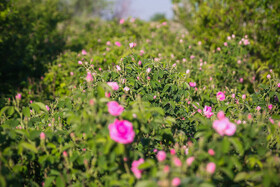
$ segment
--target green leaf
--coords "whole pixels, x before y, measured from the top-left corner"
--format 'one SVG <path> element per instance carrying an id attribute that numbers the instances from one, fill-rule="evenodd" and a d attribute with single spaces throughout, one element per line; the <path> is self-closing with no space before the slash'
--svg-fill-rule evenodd
<path id="1" fill-rule="evenodd" d="M 22 112 L 24 116 L 29 117 L 30 117 L 30 108 L 28 107 L 24 107 L 26 108 L 23 108 Z"/>
<path id="2" fill-rule="evenodd" d="M 22 142 L 20 145 L 20 147 L 22 147 L 35 153 L 39 152 L 38 151 L 35 146 L 31 144 L 26 142 Z"/>
<path id="3" fill-rule="evenodd" d="M 240 138 L 234 137 L 233 138 L 229 138 L 229 140 L 233 145 L 238 153 L 242 156 L 244 153 L 243 145 L 242 144 L 240 140 L 238 139 Z"/>
<path id="4" fill-rule="evenodd" d="M 248 178 L 248 174 L 245 172 L 241 172 L 239 173 L 235 176 L 234 181 L 237 182 L 245 180 Z"/>
<path id="5" fill-rule="evenodd" d="M 145 180 L 147 181 L 141 181 L 137 182 L 136 186 L 134 187 L 153 187 L 157 186 L 157 183 L 155 181 L 151 181 Z"/>
<path id="6" fill-rule="evenodd" d="M 63 178 L 61 177 L 63 176 L 58 176 L 56 179 L 56 186 L 59 187 L 65 187 L 65 183 Z"/>
<path id="7" fill-rule="evenodd" d="M 46 181 L 45 179 L 45 183 L 44 187 L 48 187 L 51 186 L 51 185 L 55 178 L 54 176 L 50 176 L 52 177 L 47 177 Z"/>
<path id="8" fill-rule="evenodd" d="M 147 159 L 145 162 L 138 166 L 138 169 L 142 170 L 143 169 L 147 169 L 152 167 L 156 164 L 155 163 L 152 159 Z"/>

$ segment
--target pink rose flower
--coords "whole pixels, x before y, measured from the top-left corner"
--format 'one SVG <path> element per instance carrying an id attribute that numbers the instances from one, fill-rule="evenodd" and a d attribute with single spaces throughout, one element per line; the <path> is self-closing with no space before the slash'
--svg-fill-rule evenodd
<path id="1" fill-rule="evenodd" d="M 110 124 L 109 123 L 108 129 L 109 127 L 109 132 L 111 139 L 119 143 L 123 144 L 127 144 L 133 142 L 135 136 L 135 132 L 134 132 L 132 123 L 126 120 L 122 120 L 120 121 L 117 119 L 115 119 L 114 123 Z"/>
<path id="2" fill-rule="evenodd" d="M 277 85 L 280 89 L 280 83 L 279 83 Z"/>
<path id="3" fill-rule="evenodd" d="M 121 43 L 117 41 L 116 43 L 115 41 L 115 45 L 119 47 L 121 46 Z"/>
<path id="4" fill-rule="evenodd" d="M 42 132 L 40 134 L 40 139 L 43 140 L 45 139 L 45 134 L 46 133 Z"/>
<path id="5" fill-rule="evenodd" d="M 216 168 L 216 164 L 212 162 L 208 163 L 206 167 L 206 171 L 211 174 L 213 174 L 214 173 Z"/>
<path id="6" fill-rule="evenodd" d="M 171 155 L 175 155 L 176 153 L 175 149 L 171 149 L 170 152 Z"/>
<path id="7" fill-rule="evenodd" d="M 259 107 L 258 105 L 256 108 L 257 111 L 260 111 L 261 109 L 260 105 Z"/>
<path id="8" fill-rule="evenodd" d="M 268 104 L 268 108 L 270 111 L 273 107 L 273 105 L 271 103 L 269 106 Z"/>
<path id="9" fill-rule="evenodd" d="M 124 111 L 124 107 L 122 107 L 122 106 L 117 103 L 119 102 L 113 101 L 107 103 L 108 108 L 108 112 L 112 115 L 114 116 L 118 116 L 122 114 L 121 113 Z"/>
<path id="10" fill-rule="evenodd" d="M 48 112 L 50 109 L 48 105 L 45 106 Z"/>
<path id="11" fill-rule="evenodd" d="M 196 158 L 192 156 L 192 157 L 187 158 L 186 162 L 189 167 L 195 159 Z"/>
<path id="12" fill-rule="evenodd" d="M 173 161 L 175 165 L 175 166 L 180 167 L 182 166 L 182 162 L 181 161 L 178 157 L 174 157 L 173 160 Z"/>
<path id="13" fill-rule="evenodd" d="M 86 81 L 88 82 L 92 82 L 93 80 L 92 74 L 89 72 L 87 74 Z"/>
<path id="14" fill-rule="evenodd" d="M 124 19 L 120 19 L 119 23 L 122 24 L 126 21 Z"/>
<path id="15" fill-rule="evenodd" d="M 166 153 L 164 151 L 160 151 L 156 154 L 158 155 L 156 156 L 159 162 L 161 162 L 165 160 L 166 158 Z"/>
<path id="16" fill-rule="evenodd" d="M 172 186 L 176 187 L 180 185 L 181 183 L 181 182 L 180 178 L 176 177 L 172 180 Z"/>
<path id="17" fill-rule="evenodd" d="M 196 85 L 196 83 L 194 82 L 189 82 L 190 87 L 195 87 Z"/>
<path id="18" fill-rule="evenodd" d="M 119 87 L 117 83 L 118 82 L 107 82 L 107 86 L 108 84 L 112 89 L 116 91 L 117 89 L 118 91 Z"/>
<path id="19" fill-rule="evenodd" d="M 82 51 L 82 55 L 86 55 L 87 54 L 86 50 L 83 49 Z"/>
<path id="20" fill-rule="evenodd" d="M 215 155 L 215 151 L 213 149 L 209 149 L 208 152 L 209 155 L 214 156 Z"/>
<path id="21" fill-rule="evenodd" d="M 224 117 L 224 118 L 217 120 L 216 119 L 213 123 L 213 126 L 212 126 L 216 131 L 216 132 L 222 136 L 227 135 L 227 136 L 231 136 L 235 133 L 236 129 L 236 125 L 232 123 L 227 119 L 229 118 Z"/>
<path id="22" fill-rule="evenodd" d="M 18 100 L 21 100 L 22 95 L 19 93 L 14 97 Z"/>
<path id="23" fill-rule="evenodd" d="M 138 159 L 140 160 L 136 160 L 132 162 L 132 165 L 131 170 L 134 174 L 137 179 L 140 179 L 142 175 L 143 170 L 139 170 L 138 167 L 140 165 L 143 163 L 144 163 L 144 159 L 142 158 Z"/>
<path id="24" fill-rule="evenodd" d="M 209 118 L 213 115 L 212 110 L 213 109 L 209 106 L 205 106 L 203 110 L 204 114 L 207 118 Z"/>
<path id="25" fill-rule="evenodd" d="M 225 94 L 223 92 L 219 91 L 216 95 L 217 99 L 221 101 L 224 101 L 225 99 Z"/>

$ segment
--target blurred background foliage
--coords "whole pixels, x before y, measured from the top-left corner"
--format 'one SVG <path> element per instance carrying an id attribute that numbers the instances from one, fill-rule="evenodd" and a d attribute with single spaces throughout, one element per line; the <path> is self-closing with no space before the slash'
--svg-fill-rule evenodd
<path id="1" fill-rule="evenodd" d="M 58 55 L 67 50 L 75 51 L 79 51 L 88 44 L 88 37 L 94 36 L 95 31 L 93 26 L 98 19 L 108 19 L 113 20 L 128 16 L 130 0 L 56 0 L 2 0 L 0 4 L 0 56 L 1 60 L 0 67 L 0 95 L 5 97 L 13 95 L 22 88 L 27 86 L 29 82 L 41 78 L 46 70 L 48 65 L 56 59 Z M 259 74 L 263 74 L 263 67 L 268 65 L 279 73 L 280 67 L 280 53 L 279 49 L 280 39 L 279 33 L 280 27 L 280 6 L 279 1 L 275 0 L 254 1 L 254 0 L 235 1 L 223 0 L 172 0 L 174 15 L 174 20 L 180 23 L 187 28 L 194 40 L 201 41 L 205 50 L 213 50 L 222 45 L 226 38 L 232 34 L 241 37 L 248 35 L 251 41 L 250 54 L 249 60 Z M 157 13 L 151 19 L 151 21 L 166 21 L 165 15 L 161 13 Z"/>
<path id="2" fill-rule="evenodd" d="M 278 69 L 278 74 L 280 67 L 280 34 L 280 1 L 276 0 L 263 0 L 259 1 L 251 0 L 239 0 L 235 1 L 227 0 L 173 0 L 173 8 L 175 16 L 175 20 L 184 25 L 197 40 L 201 40 L 205 44 L 204 46 L 213 50 L 220 46 L 222 46 L 227 37 L 233 33 L 234 34 L 242 37 L 246 35 L 254 41 L 250 50 L 250 54 L 251 56 L 250 61 L 255 65 L 255 69 L 259 69 L 262 64 Z"/>

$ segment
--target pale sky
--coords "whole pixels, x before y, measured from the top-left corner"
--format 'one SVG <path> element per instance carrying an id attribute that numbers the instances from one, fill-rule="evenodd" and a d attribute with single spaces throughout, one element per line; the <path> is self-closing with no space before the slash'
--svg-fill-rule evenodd
<path id="1" fill-rule="evenodd" d="M 139 18 L 143 20 L 150 20 L 150 19 L 154 14 L 159 13 L 164 13 L 166 17 L 166 18 L 171 19 L 173 15 L 172 9 L 172 5 L 171 0 L 130 0 L 130 4 L 128 16 L 135 17 Z"/>
<path id="2" fill-rule="evenodd" d="M 140 19 L 149 20 L 154 14 L 159 13 L 164 13 L 167 18 L 172 18 L 173 14 L 172 9 L 172 5 L 171 0 L 131 0 L 131 13 L 130 11 L 131 16 L 135 17 L 139 17 Z"/>

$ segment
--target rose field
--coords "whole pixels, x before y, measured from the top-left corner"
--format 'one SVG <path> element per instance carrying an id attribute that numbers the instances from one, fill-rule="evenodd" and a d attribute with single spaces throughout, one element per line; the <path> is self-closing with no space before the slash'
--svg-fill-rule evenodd
<path id="1" fill-rule="evenodd" d="M 0 143 L 0 186 L 74 186 L 135 186 L 139 187 L 198 186 L 208 187 L 221 186 L 280 186 L 280 32 L 279 1 L 269 1 L 265 3 L 255 3 L 249 0 L 235 2 L 226 1 L 235 12 L 226 13 L 229 8 L 211 0 L 205 3 L 190 1 L 190 5 L 198 7 L 197 12 L 188 13 L 180 3 L 185 1 L 173 1 L 175 20 L 144 21 L 133 17 L 105 20 L 99 19 L 78 20 L 59 13 L 57 6 L 58 1 L 38 0 L 36 6 L 31 1 L 25 4 L 12 4 L 18 1 L 6 1 L 0 4 L 1 15 L 0 56 L 5 62 L 1 63 L 1 76 Z M 240 25 L 240 19 L 247 23 L 246 27 Z M 220 6 L 220 11 L 215 11 L 215 6 Z M 240 3 L 244 3 L 239 10 Z"/>

